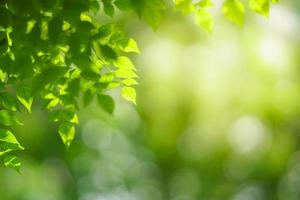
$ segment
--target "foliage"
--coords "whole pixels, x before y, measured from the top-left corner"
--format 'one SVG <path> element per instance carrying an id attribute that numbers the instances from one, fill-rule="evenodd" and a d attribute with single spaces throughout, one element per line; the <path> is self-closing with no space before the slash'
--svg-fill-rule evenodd
<path id="1" fill-rule="evenodd" d="M 101 24 L 97 19 L 105 13 L 108 17 L 113 17 L 116 11 L 134 12 L 154 29 L 158 28 L 166 8 L 166 3 L 162 0 L 46 0 L 42 1 L 34 0 L 2 0 L 0 5 L 0 108 L 0 155 L 3 159 L 5 165 L 19 170 L 20 160 L 12 154 L 15 150 L 24 150 L 11 131 L 12 127 L 23 124 L 16 117 L 17 113 L 25 109 L 30 113 L 33 102 L 40 101 L 44 103 L 44 108 L 50 112 L 50 120 L 59 123 L 58 132 L 64 144 L 69 147 L 75 135 L 75 125 L 79 122 L 76 112 L 80 107 L 79 98 L 83 99 L 84 106 L 89 105 L 97 95 L 97 101 L 104 110 L 112 114 L 115 106 L 112 98 L 106 92 L 120 86 L 122 96 L 129 101 L 136 103 L 136 93 L 133 86 L 137 84 L 137 77 L 136 70 L 129 57 L 129 53 L 140 53 L 139 49 L 134 39 L 127 37 L 124 31 L 117 28 L 115 24 Z M 174 0 L 175 6 L 184 13 L 195 13 L 197 23 L 209 32 L 213 31 L 213 16 L 208 10 L 215 4 L 209 0 L 194 1 L 188 0 Z M 225 0 L 222 10 L 228 19 L 237 24 L 243 25 L 245 10 L 243 3 L 239 0 Z M 249 0 L 250 8 L 259 13 L 267 16 L 269 12 L 269 0 Z"/>

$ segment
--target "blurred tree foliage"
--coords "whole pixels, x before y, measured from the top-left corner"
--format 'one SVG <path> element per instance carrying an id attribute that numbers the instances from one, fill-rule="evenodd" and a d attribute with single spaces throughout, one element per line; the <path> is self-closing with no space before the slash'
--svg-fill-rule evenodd
<path id="1" fill-rule="evenodd" d="M 114 107 L 114 102 L 111 96 L 107 95 L 107 91 L 117 87 L 121 87 L 122 96 L 135 104 L 136 93 L 133 87 L 136 83 L 136 70 L 127 53 L 140 53 L 134 38 L 127 37 L 125 31 L 117 28 L 115 23 L 105 24 L 95 19 L 104 12 L 107 16 L 113 17 L 116 11 L 134 12 L 154 29 L 158 28 L 167 4 L 162 0 L 17 0 L 0 0 L 0 126 L 0 155 L 3 159 L 4 165 L 18 170 L 20 166 L 20 160 L 11 153 L 15 151 L 24 149 L 11 131 L 12 127 L 23 124 L 16 117 L 17 113 L 25 109 L 30 112 L 33 101 L 41 101 L 45 109 L 50 111 L 50 120 L 59 123 L 58 132 L 64 144 L 69 147 L 75 135 L 75 125 L 79 122 L 76 112 L 79 108 L 78 100 L 81 96 L 85 106 L 90 104 L 95 96 L 100 106 L 109 113 L 113 113 Z M 185 14 L 194 13 L 196 22 L 208 32 L 212 32 L 214 24 L 209 8 L 215 5 L 211 0 L 194 1 L 190 0 L 174 0 L 175 6 Z M 231 21 L 239 25 L 243 24 L 245 12 L 245 7 L 243 2 L 239 0 L 225 0 L 222 9 L 225 16 Z M 270 4 L 270 0 L 249 0 L 249 8 L 268 17 Z M 275 4 L 276 0 L 272 0 Z"/>

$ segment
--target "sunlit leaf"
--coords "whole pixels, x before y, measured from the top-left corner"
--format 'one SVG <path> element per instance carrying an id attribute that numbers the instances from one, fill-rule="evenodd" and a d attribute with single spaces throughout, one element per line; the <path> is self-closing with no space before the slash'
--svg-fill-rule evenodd
<path id="1" fill-rule="evenodd" d="M 11 131 L 4 129 L 0 129 L 0 148 L 5 149 L 19 150 L 23 150 L 24 149 L 17 140 Z"/>
<path id="2" fill-rule="evenodd" d="M 115 62 L 114 60 L 114 65 L 119 68 L 124 69 L 136 70 L 135 69 L 135 68 L 132 62 L 129 58 L 124 56 L 120 56 L 120 58 L 119 56 Z"/>
<path id="3" fill-rule="evenodd" d="M 132 70 L 128 69 L 120 69 L 116 71 L 115 70 L 115 75 L 120 78 L 127 78 L 125 79 L 131 78 L 135 78 L 137 77 L 136 73 Z"/>
<path id="4" fill-rule="evenodd" d="M 126 80 L 122 80 L 122 83 L 127 86 L 131 86 L 136 85 L 139 83 L 134 79 L 124 79 Z"/>
<path id="5" fill-rule="evenodd" d="M 135 104 L 136 104 L 136 92 L 134 88 L 130 87 L 123 87 L 121 91 L 121 93 L 123 97 L 124 98 L 129 101 Z"/>
<path id="6" fill-rule="evenodd" d="M 61 138 L 63 142 L 66 146 L 68 148 L 73 140 L 74 140 L 75 134 L 75 129 L 73 124 L 69 122 L 64 122 L 59 126 L 59 130 L 58 131 Z"/>
<path id="7" fill-rule="evenodd" d="M 22 124 L 17 118 L 14 114 L 13 112 L 6 110 L 0 110 L 0 124 L 6 126 L 22 125 Z"/>
<path id="8" fill-rule="evenodd" d="M 222 8 L 222 10 L 224 14 L 227 18 L 228 19 L 233 22 L 239 25 L 243 25 L 244 21 L 245 9 L 243 3 L 239 0 L 226 0 Z"/>
<path id="9" fill-rule="evenodd" d="M 24 87 L 20 87 L 17 92 L 17 97 L 20 102 L 28 111 L 29 112 L 31 112 L 31 108 L 33 101 L 33 97 L 31 96 L 31 92 L 29 88 Z"/>
<path id="10" fill-rule="evenodd" d="M 207 31 L 210 33 L 212 33 L 214 25 L 213 19 L 211 13 L 207 11 L 204 9 L 200 9 L 200 10 L 196 12 L 196 21 L 198 25 L 202 27 Z"/>
<path id="11" fill-rule="evenodd" d="M 20 171 L 21 163 L 18 157 L 12 155 L 8 155 L 4 157 L 3 162 L 4 160 L 4 165 L 7 167 L 9 167 L 14 169 L 19 172 Z"/>
<path id="12" fill-rule="evenodd" d="M 209 7 L 214 6 L 214 2 L 213 4 L 212 0 L 202 0 L 200 1 L 196 4 L 202 8 L 206 8 Z"/>
<path id="13" fill-rule="evenodd" d="M 136 41 L 131 38 L 127 41 L 129 42 L 123 47 L 122 48 L 123 51 L 125 52 L 129 52 L 140 53 L 140 51 L 136 42 Z"/>
<path id="14" fill-rule="evenodd" d="M 269 0 L 250 0 L 249 2 L 250 8 L 260 14 L 265 16 L 269 16 L 270 3 Z M 277 3 L 276 2 L 276 0 L 275 1 L 273 0 L 273 2 Z"/>
<path id="15" fill-rule="evenodd" d="M 187 14 L 193 12 L 195 9 L 193 3 L 192 5 L 192 0 L 173 0 L 173 1 L 178 9 L 182 11 L 183 14 Z"/>

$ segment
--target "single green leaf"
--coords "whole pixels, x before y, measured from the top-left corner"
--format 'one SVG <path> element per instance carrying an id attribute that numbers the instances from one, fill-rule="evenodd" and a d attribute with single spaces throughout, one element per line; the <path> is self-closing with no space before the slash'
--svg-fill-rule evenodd
<path id="1" fill-rule="evenodd" d="M 0 92 L 0 104 L 5 108 L 12 111 L 16 111 L 19 110 L 19 106 L 17 102 L 16 97 L 14 96 L 10 93 L 6 92 L 2 92 L 1 94 Z"/>
<path id="2" fill-rule="evenodd" d="M 98 103 L 101 107 L 104 110 L 108 113 L 110 114 L 114 114 L 113 113 L 115 106 L 113 98 L 107 95 L 102 94 L 98 94 L 97 97 Z"/>
<path id="3" fill-rule="evenodd" d="M 94 36 L 95 39 L 101 39 L 109 37 L 112 33 L 112 24 L 107 24 L 103 25 L 99 28 L 97 33 Z"/>
<path id="4" fill-rule="evenodd" d="M 7 78 L 7 74 L 0 69 L 0 80 L 1 82 L 5 82 L 6 78 Z"/>
<path id="5" fill-rule="evenodd" d="M 195 9 L 194 5 L 192 4 L 192 0 L 173 0 L 174 3 L 178 9 L 182 11 L 183 14 L 188 14 L 194 11 Z"/>
<path id="6" fill-rule="evenodd" d="M 132 70 L 128 69 L 120 69 L 115 71 L 115 75 L 120 78 L 127 78 L 125 79 L 131 78 L 135 78 L 137 77 L 136 73 Z"/>
<path id="7" fill-rule="evenodd" d="M 116 61 L 113 62 L 113 64 L 117 67 L 121 69 L 126 69 L 135 70 L 135 68 L 132 62 L 128 57 L 124 56 L 119 56 L 121 57 L 118 57 Z"/>
<path id="8" fill-rule="evenodd" d="M 59 129 L 58 131 L 61 138 L 63 142 L 66 146 L 68 148 L 73 140 L 74 140 L 75 134 L 75 129 L 73 124 L 69 122 L 62 122 L 64 123 L 60 124 Z"/>
<path id="9" fill-rule="evenodd" d="M 112 0 L 102 0 L 103 2 L 104 10 L 105 14 L 111 17 L 113 17 L 115 9 L 114 8 L 113 3 L 112 5 Z"/>
<path id="10" fill-rule="evenodd" d="M 210 7 L 215 5 L 214 4 L 212 1 L 213 0 L 202 0 L 200 1 L 195 5 L 201 6 L 199 7 L 204 8 Z"/>
<path id="11" fill-rule="evenodd" d="M 84 93 L 83 98 L 83 103 L 85 107 L 91 104 L 93 100 L 94 96 L 94 92 L 93 94 L 90 90 L 88 90 Z"/>
<path id="12" fill-rule="evenodd" d="M 31 90 L 27 87 L 20 87 L 19 89 L 18 87 L 17 93 L 17 97 L 21 104 L 27 109 L 30 114 L 31 112 L 31 108 L 33 101 L 33 97 L 31 95 Z"/>
<path id="13" fill-rule="evenodd" d="M 116 0 L 114 3 L 120 10 L 127 11 L 132 9 L 132 5 L 131 0 Z"/>
<path id="14" fill-rule="evenodd" d="M 92 70 L 89 68 L 87 69 L 86 69 L 81 72 L 81 76 L 86 79 L 91 81 L 96 82 L 99 78 L 100 77 L 98 72 L 96 72 Z"/>
<path id="15" fill-rule="evenodd" d="M 260 14 L 264 16 L 269 16 L 270 3 L 269 0 L 250 0 L 249 3 L 251 9 Z M 275 1 L 276 3 L 276 0 Z"/>
<path id="16" fill-rule="evenodd" d="M 50 22 L 49 21 L 48 30 L 49 38 L 52 43 L 55 44 L 59 41 L 60 35 L 62 31 L 63 25 L 63 18 L 59 16 L 55 16 L 55 18 L 54 16 Z"/>
<path id="17" fill-rule="evenodd" d="M 81 13 L 80 18 L 81 21 L 85 21 L 91 23 L 92 23 L 92 20 L 93 22 L 91 15 L 90 17 L 89 13 Z"/>
<path id="18" fill-rule="evenodd" d="M 209 12 L 205 9 L 201 9 L 196 12 L 196 23 L 210 33 L 212 33 L 214 25 L 213 19 L 211 13 Z"/>
<path id="19" fill-rule="evenodd" d="M 134 88 L 130 87 L 123 87 L 121 90 L 122 97 L 127 100 L 135 104 L 136 104 L 136 92 Z"/>
<path id="20" fill-rule="evenodd" d="M 114 33 L 113 33 L 109 41 L 112 44 L 117 47 L 122 51 L 127 52 L 140 53 L 140 51 L 135 40 L 126 36 L 125 36 L 123 32 L 118 31 Z"/>
<path id="21" fill-rule="evenodd" d="M 3 29 L 10 27 L 8 26 L 11 26 L 12 22 L 12 16 L 8 9 L 6 7 L 2 6 L 0 8 L 0 28 L 4 28 Z"/>
<path id="22" fill-rule="evenodd" d="M 133 8 L 137 14 L 145 20 L 153 29 L 157 29 L 161 22 L 164 16 L 165 8 L 165 2 L 162 0 L 131 0 Z"/>
<path id="23" fill-rule="evenodd" d="M 22 147 L 15 137 L 11 131 L 4 129 L 0 129 L 0 148 L 3 149 L 20 150 L 24 150 L 24 147 Z"/>
<path id="24" fill-rule="evenodd" d="M 222 10 L 224 14 L 227 18 L 229 20 L 239 25 L 243 25 L 244 21 L 245 9 L 243 3 L 239 0 L 226 0 L 222 8 Z"/>
<path id="25" fill-rule="evenodd" d="M 0 151 L 0 157 L 8 154 L 14 150 L 11 149 L 6 149 L 8 150 Z"/>
<path id="26" fill-rule="evenodd" d="M 0 110 L 0 124 L 6 126 L 22 125 L 22 124 L 16 117 L 13 112 L 6 110 Z"/>
<path id="27" fill-rule="evenodd" d="M 122 47 L 121 46 L 121 50 L 123 50 L 125 52 L 129 52 L 138 53 L 139 55 L 140 51 L 136 42 L 134 39 L 130 38 L 127 43 L 127 44 Z"/>
<path id="28" fill-rule="evenodd" d="M 104 57 L 109 59 L 113 60 L 117 58 L 117 54 L 116 53 L 110 46 L 106 45 L 102 46 L 101 44 L 100 48 L 102 53 Z"/>
<path id="29" fill-rule="evenodd" d="M 123 84 L 127 86 L 139 85 L 138 84 L 138 82 L 134 79 L 126 79 L 121 81 L 122 83 Z"/>
<path id="30" fill-rule="evenodd" d="M 77 78 L 72 80 L 68 83 L 68 89 L 67 89 L 69 94 L 74 97 L 77 97 L 79 95 L 80 91 L 80 79 Z"/>
<path id="31" fill-rule="evenodd" d="M 49 100 L 46 106 L 48 110 L 49 109 L 50 109 L 55 107 L 59 104 L 60 100 L 59 98 L 56 98 Z"/>
<path id="32" fill-rule="evenodd" d="M 116 88 L 120 86 L 120 82 L 112 81 L 114 82 L 110 82 L 107 87 L 108 91 L 109 90 Z"/>
<path id="33" fill-rule="evenodd" d="M 4 157 L 3 162 L 4 160 L 4 165 L 7 167 L 13 168 L 14 169 L 19 172 L 20 172 L 21 163 L 18 157 L 17 157 L 13 155 L 8 155 Z"/>
<path id="34" fill-rule="evenodd" d="M 100 6 L 98 0 L 90 0 L 90 10 L 95 14 L 97 14 L 100 8 Z"/>
<path id="35" fill-rule="evenodd" d="M 67 121 L 74 124 L 78 124 L 78 117 L 76 113 L 70 110 L 60 109 L 59 110 L 55 110 L 50 113 L 49 119 L 54 122 L 63 121 Z"/>

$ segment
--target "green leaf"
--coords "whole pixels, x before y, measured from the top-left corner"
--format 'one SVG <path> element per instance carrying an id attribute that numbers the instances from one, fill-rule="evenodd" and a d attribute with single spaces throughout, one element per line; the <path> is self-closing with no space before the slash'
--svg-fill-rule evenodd
<path id="1" fill-rule="evenodd" d="M 75 129 L 73 124 L 68 122 L 64 122 L 59 126 L 59 130 L 58 131 L 61 138 L 63 142 L 66 146 L 68 149 L 71 143 L 74 139 L 75 135 Z"/>
<path id="2" fill-rule="evenodd" d="M 119 56 L 121 57 L 118 57 L 116 61 L 113 62 L 113 64 L 117 67 L 121 69 L 124 69 L 135 70 L 135 68 L 132 62 L 128 57 L 124 56 Z"/>
<path id="3" fill-rule="evenodd" d="M 4 129 L 0 129 L 0 148 L 3 149 L 20 150 L 24 150 L 24 147 L 22 147 L 15 137 L 11 131 Z"/>
<path id="4" fill-rule="evenodd" d="M 94 36 L 95 39 L 101 39 L 106 38 L 111 35 L 112 31 L 112 24 L 106 24 L 104 25 L 103 25 L 99 28 L 97 33 Z"/>
<path id="5" fill-rule="evenodd" d="M 54 17 L 53 18 L 49 23 L 48 28 L 48 30 L 49 38 L 52 43 L 57 43 L 59 38 L 62 31 L 63 24 L 63 20 L 62 17 L 56 16 Z"/>
<path id="6" fill-rule="evenodd" d="M 84 93 L 83 98 L 83 103 L 85 107 L 91 104 L 93 100 L 94 96 L 94 94 L 89 90 L 88 90 Z"/>
<path id="7" fill-rule="evenodd" d="M 0 80 L 1 82 L 5 82 L 6 78 L 7 78 L 7 74 L 0 69 Z"/>
<path id="8" fill-rule="evenodd" d="M 13 155 L 8 155 L 4 157 L 3 162 L 4 160 L 4 165 L 7 167 L 13 168 L 14 169 L 19 172 L 20 172 L 21 163 L 18 157 L 17 157 Z"/>
<path id="9" fill-rule="evenodd" d="M 3 6 L 3 8 L 1 5 L 0 10 L 0 28 L 4 28 L 3 29 L 10 27 L 8 26 L 11 26 L 12 20 L 12 16 L 10 12 Z"/>
<path id="10" fill-rule="evenodd" d="M 101 107 L 104 110 L 108 113 L 110 114 L 114 114 L 113 113 L 115 106 L 113 98 L 107 95 L 102 94 L 98 94 L 97 97 L 98 103 Z"/>
<path id="11" fill-rule="evenodd" d="M 201 8 L 205 8 L 213 6 L 215 4 L 211 1 L 213 0 L 203 0 L 199 1 L 196 5 L 197 5 L 201 7 Z"/>
<path id="12" fill-rule="evenodd" d="M 50 100 L 49 101 L 46 106 L 48 110 L 49 109 L 54 108 L 55 107 L 59 104 L 60 100 L 59 98 L 55 98 Z"/>
<path id="13" fill-rule="evenodd" d="M 250 0 L 249 3 L 251 9 L 260 14 L 264 16 L 269 16 L 269 12 L 270 6 L 269 0 Z M 275 1 L 277 0 L 273 1 L 273 2 L 277 2 Z"/>
<path id="14" fill-rule="evenodd" d="M 68 110 L 61 109 L 59 110 L 55 110 L 50 113 L 49 119 L 54 122 L 63 121 L 67 121 L 74 124 L 78 124 L 78 117 L 76 113 L 72 111 Z"/>
<path id="15" fill-rule="evenodd" d="M 120 86 L 120 82 L 110 82 L 107 87 L 107 89 L 111 90 L 112 89 L 116 88 Z"/>
<path id="16" fill-rule="evenodd" d="M 125 46 L 120 49 L 123 50 L 125 52 L 129 52 L 138 53 L 139 55 L 140 51 L 136 42 L 134 39 L 130 38 L 127 43 L 128 44 L 124 45 Z"/>
<path id="17" fill-rule="evenodd" d="M 183 13 L 184 14 L 188 14 L 194 11 L 195 9 L 194 5 L 193 5 L 191 0 L 173 0 L 173 1 L 178 9 L 180 9 Z"/>
<path id="18" fill-rule="evenodd" d="M 117 54 L 116 53 L 110 46 L 106 45 L 102 46 L 101 44 L 100 48 L 102 53 L 104 57 L 109 59 L 113 60 L 117 58 Z"/>
<path id="19" fill-rule="evenodd" d="M 112 5 L 112 0 L 102 0 L 103 2 L 104 10 L 105 14 L 106 14 L 111 17 L 113 17 L 115 9 L 114 8 L 113 3 Z"/>
<path id="20" fill-rule="evenodd" d="M 8 154 L 14 150 L 11 149 L 6 149 L 8 150 L 0 151 L 0 157 Z"/>
<path id="21" fill-rule="evenodd" d="M 31 108 L 33 101 L 33 96 L 32 98 L 30 88 L 26 87 L 20 87 L 19 89 L 18 87 L 17 93 L 17 97 L 21 104 L 27 109 L 30 114 L 31 112 Z"/>
<path id="22" fill-rule="evenodd" d="M 121 91 L 122 97 L 127 100 L 135 104 L 136 104 L 136 92 L 134 88 L 130 87 L 123 87 Z"/>
<path id="23" fill-rule="evenodd" d="M 68 84 L 68 92 L 71 96 L 76 97 L 79 95 L 80 89 L 80 79 L 76 79 L 78 78 L 71 80 Z"/>
<path id="24" fill-rule="evenodd" d="M 16 98 L 10 93 L 6 92 L 2 92 L 1 94 L 0 92 L 0 104 L 5 108 L 12 111 L 16 111 L 20 109 L 19 108 Z"/>
<path id="25" fill-rule="evenodd" d="M 90 10 L 95 14 L 97 14 L 100 8 L 100 6 L 98 0 L 90 0 Z"/>
<path id="26" fill-rule="evenodd" d="M 138 85 L 138 82 L 134 79 L 126 79 L 121 81 L 124 85 L 129 86 Z"/>
<path id="27" fill-rule="evenodd" d="M 0 110 L 0 124 L 4 125 L 5 126 L 11 126 L 18 125 L 22 125 L 22 123 L 18 121 L 18 120 L 14 114 L 13 113 L 13 112 L 6 110 Z"/>
<path id="28" fill-rule="evenodd" d="M 163 0 L 131 0 L 133 8 L 134 8 L 135 12 L 147 22 L 153 29 L 157 29 L 161 22 L 164 16 L 165 6 L 165 4 Z"/>
<path id="29" fill-rule="evenodd" d="M 114 33 L 113 34 L 110 39 L 110 43 L 114 44 L 114 46 L 116 46 L 122 51 L 127 52 L 140 53 L 140 51 L 137 45 L 137 44 L 134 39 L 126 37 L 123 32 L 118 31 Z"/>
<path id="30" fill-rule="evenodd" d="M 121 10 L 126 11 L 133 9 L 132 8 L 131 0 L 117 0 L 113 3 Z"/>
<path id="31" fill-rule="evenodd" d="M 229 20 L 239 25 L 243 25 L 244 21 L 245 9 L 243 3 L 239 0 L 226 0 L 222 8 L 222 10 L 224 14 L 227 18 Z"/>
<path id="32" fill-rule="evenodd" d="M 135 78 L 137 77 L 136 73 L 132 70 L 128 69 L 120 69 L 116 71 L 115 70 L 115 75 L 120 78 L 127 78 L 125 79 L 131 78 Z"/>
<path id="33" fill-rule="evenodd" d="M 201 9 L 196 12 L 196 23 L 210 33 L 212 33 L 214 25 L 213 19 L 211 13 L 205 10 L 206 9 Z"/>
<path id="34" fill-rule="evenodd" d="M 84 21 L 92 23 L 93 20 L 92 20 L 91 16 L 87 13 L 81 13 L 80 18 L 81 21 Z"/>

